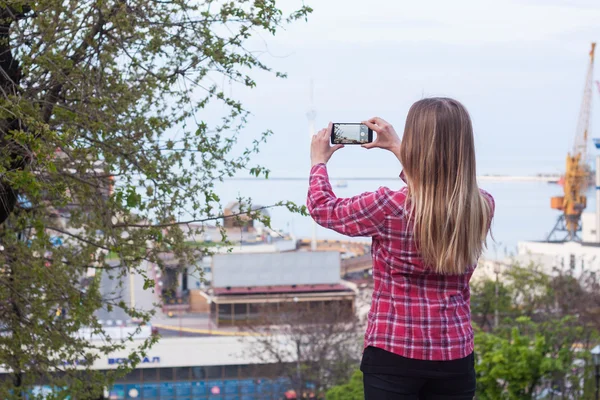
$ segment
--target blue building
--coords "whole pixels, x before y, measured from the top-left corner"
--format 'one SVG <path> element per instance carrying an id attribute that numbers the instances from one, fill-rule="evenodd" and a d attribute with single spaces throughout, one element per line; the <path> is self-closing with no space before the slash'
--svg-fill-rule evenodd
<path id="1" fill-rule="evenodd" d="M 277 400 L 285 399 L 285 393 L 293 388 L 289 378 L 281 376 L 278 363 L 269 364 L 248 355 L 247 348 L 251 343 L 241 337 L 233 336 L 189 337 L 163 338 L 156 344 L 135 370 L 117 382 L 109 391 L 109 400 L 131 399 L 160 400 Z M 123 353 L 110 355 L 99 360 L 94 365 L 94 369 L 107 370 L 115 368 L 120 364 L 127 362 L 127 354 Z"/>

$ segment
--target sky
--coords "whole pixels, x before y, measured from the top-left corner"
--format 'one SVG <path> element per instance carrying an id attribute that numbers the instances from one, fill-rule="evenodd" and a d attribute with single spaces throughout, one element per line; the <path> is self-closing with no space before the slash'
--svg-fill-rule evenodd
<path id="1" fill-rule="evenodd" d="M 242 134 L 241 143 L 249 143 L 261 130 L 272 129 L 274 133 L 255 160 L 271 169 L 271 175 L 279 177 L 306 177 L 309 169 L 309 134 L 306 114 L 309 108 L 309 81 L 313 80 L 317 128 L 325 127 L 328 122 L 358 122 L 376 115 L 389 120 L 401 134 L 408 109 L 412 103 L 426 96 L 449 96 L 460 100 L 470 111 L 474 126 L 479 174 L 530 175 L 540 173 L 562 173 L 566 155 L 573 145 L 591 42 L 600 39 L 600 3 L 596 0 L 457 0 L 397 1 L 385 0 L 304 0 L 315 10 L 306 21 L 297 21 L 274 36 L 264 33 L 249 42 L 246 48 L 261 52 L 261 60 L 276 69 L 287 73 L 289 78 L 282 80 L 265 73 L 256 74 L 258 87 L 252 90 L 231 86 L 228 91 L 241 100 L 252 113 L 249 124 Z M 329 164 L 330 174 L 336 177 L 396 177 L 401 167 L 392 155 L 382 150 L 368 150 L 348 146 L 334 154 Z M 600 136 L 599 108 L 598 93 L 594 86 L 591 136 Z M 284 0 L 284 11 L 301 5 L 300 1 Z"/>

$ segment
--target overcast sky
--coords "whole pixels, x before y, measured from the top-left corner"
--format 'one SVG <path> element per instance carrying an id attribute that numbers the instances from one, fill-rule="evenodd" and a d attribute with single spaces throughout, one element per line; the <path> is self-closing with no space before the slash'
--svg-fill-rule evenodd
<path id="1" fill-rule="evenodd" d="M 256 90 L 231 89 L 254 114 L 244 136 L 248 139 L 267 127 L 276 131 L 257 160 L 271 168 L 273 176 L 306 176 L 308 172 L 308 125 L 306 115 L 309 105 L 309 80 L 314 80 L 317 127 L 325 126 L 328 121 L 355 122 L 377 115 L 393 123 L 400 134 L 409 106 L 423 96 L 451 96 L 463 102 L 469 110 L 474 123 L 479 173 L 526 174 L 563 172 L 566 153 L 572 146 L 581 102 L 590 42 L 600 39 L 600 3 L 596 0 L 502 0 L 435 0 L 431 1 L 381 0 L 305 0 L 315 9 L 306 22 L 297 22 L 273 38 L 267 35 L 249 44 L 255 50 L 268 49 L 261 60 L 290 75 L 287 80 L 281 80 L 260 74 Z M 399 171 L 397 161 L 382 151 L 347 147 L 336 153 L 329 165 L 333 176 L 396 176 Z M 593 120 L 599 113 L 598 91 L 594 88 Z M 600 136 L 600 124 L 592 122 L 592 136 Z M 300 2 L 285 0 L 286 7 Z"/>

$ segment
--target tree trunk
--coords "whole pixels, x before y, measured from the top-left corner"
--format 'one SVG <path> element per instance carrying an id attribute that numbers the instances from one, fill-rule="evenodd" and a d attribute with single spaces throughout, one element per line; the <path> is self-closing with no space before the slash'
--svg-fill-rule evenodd
<path id="1" fill-rule="evenodd" d="M 10 320 L 10 332 L 13 338 L 13 355 L 10 357 L 11 361 L 7 364 L 11 370 L 12 378 L 14 387 L 21 392 L 21 398 L 26 399 L 23 389 L 23 375 L 20 363 L 21 358 L 19 354 L 21 351 L 21 343 L 14 343 L 15 339 L 16 338 L 20 337 L 21 333 L 19 328 L 22 320 L 22 310 L 14 294 L 12 294 L 9 301 L 12 317 Z M 10 256 L 7 261 L 9 266 L 9 284 L 14 293 L 15 287 L 15 282 L 18 278 L 15 277 L 15 265 Z"/>
<path id="2" fill-rule="evenodd" d="M 302 396 L 302 392 L 303 382 L 301 366 L 301 344 L 300 340 L 296 340 L 297 359 L 296 364 L 297 372 L 296 370 L 297 375 L 296 378 L 297 382 L 296 387 L 296 398 L 301 400 Z"/>
<path id="3" fill-rule="evenodd" d="M 31 10 L 29 6 L 24 5 L 21 10 L 17 11 L 12 7 L 4 7 L 0 8 L 0 92 L 6 96 L 15 95 L 18 93 L 21 76 L 21 72 L 19 64 L 13 57 L 10 45 L 10 29 L 12 24 L 25 16 Z M 25 130 L 19 119 L 6 119 L 0 121 L 0 145 L 9 149 L 10 161 L 10 169 L 22 169 L 27 163 L 29 153 L 19 146 L 12 145 L 6 142 L 4 138 L 11 130 Z M 13 210 L 16 204 L 17 198 L 17 194 L 6 181 L 0 181 L 0 224 L 6 220 Z"/>

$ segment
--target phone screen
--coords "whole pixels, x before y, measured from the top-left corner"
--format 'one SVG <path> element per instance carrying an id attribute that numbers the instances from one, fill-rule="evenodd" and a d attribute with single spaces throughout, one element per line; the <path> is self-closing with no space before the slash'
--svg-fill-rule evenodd
<path id="1" fill-rule="evenodd" d="M 331 142 L 334 144 L 360 144 L 369 143 L 370 139 L 369 130 L 367 126 L 362 124 L 352 124 L 334 123 L 333 126 L 332 138 Z"/>

